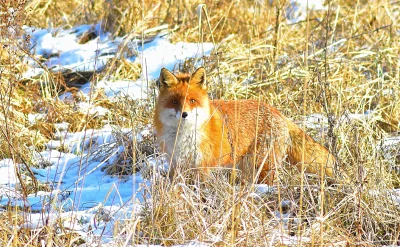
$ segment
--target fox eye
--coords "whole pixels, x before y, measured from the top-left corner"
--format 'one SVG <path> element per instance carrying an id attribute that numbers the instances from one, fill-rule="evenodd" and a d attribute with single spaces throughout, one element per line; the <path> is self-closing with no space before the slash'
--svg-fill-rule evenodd
<path id="1" fill-rule="evenodd" d="M 172 104 L 178 104 L 178 101 L 174 99 L 173 101 L 172 99 Z"/>
<path id="2" fill-rule="evenodd" d="M 197 101 L 194 99 L 190 99 L 189 102 L 191 104 L 195 103 Z"/>

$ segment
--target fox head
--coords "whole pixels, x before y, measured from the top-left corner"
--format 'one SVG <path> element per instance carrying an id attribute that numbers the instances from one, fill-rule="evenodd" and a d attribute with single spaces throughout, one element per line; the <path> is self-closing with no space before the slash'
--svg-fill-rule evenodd
<path id="1" fill-rule="evenodd" d="M 175 75 L 163 67 L 160 73 L 159 82 L 160 91 L 156 105 L 156 116 L 164 125 L 171 126 L 177 126 L 180 124 L 185 127 L 185 126 L 199 128 L 209 119 L 210 115 L 209 101 L 206 84 L 206 74 L 205 70 L 202 66 L 192 74 L 181 74 Z"/>

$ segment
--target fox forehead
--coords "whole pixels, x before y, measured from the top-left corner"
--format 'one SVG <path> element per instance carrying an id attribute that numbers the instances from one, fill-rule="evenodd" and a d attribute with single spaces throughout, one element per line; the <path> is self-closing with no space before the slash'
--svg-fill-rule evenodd
<path id="1" fill-rule="evenodd" d="M 171 87 L 165 88 L 163 88 L 160 92 L 160 96 L 165 97 L 169 97 L 174 98 L 178 100 L 184 100 L 185 98 L 188 100 L 193 98 L 194 99 L 199 100 L 197 101 L 208 99 L 208 97 L 207 90 L 201 88 L 195 85 L 191 85 L 190 83 L 186 82 L 181 82 Z"/>

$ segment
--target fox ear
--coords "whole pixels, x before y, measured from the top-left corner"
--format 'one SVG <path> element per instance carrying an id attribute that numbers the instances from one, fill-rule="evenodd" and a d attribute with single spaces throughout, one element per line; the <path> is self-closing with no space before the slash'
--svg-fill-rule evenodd
<path id="1" fill-rule="evenodd" d="M 178 84 L 178 80 L 170 71 L 165 68 L 162 68 L 160 73 L 159 82 L 159 87 L 170 87 L 175 85 Z"/>
<path id="2" fill-rule="evenodd" d="M 200 67 L 191 75 L 190 79 L 190 83 L 194 83 L 199 85 L 200 86 L 204 89 L 208 88 L 207 87 L 206 82 L 206 72 L 204 68 L 205 67 Z"/>

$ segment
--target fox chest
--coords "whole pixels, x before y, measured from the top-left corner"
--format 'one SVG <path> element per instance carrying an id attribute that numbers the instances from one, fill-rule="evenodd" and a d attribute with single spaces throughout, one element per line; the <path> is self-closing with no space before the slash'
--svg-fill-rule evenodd
<path id="1" fill-rule="evenodd" d="M 163 133 L 159 138 L 160 143 L 162 148 L 169 156 L 174 164 L 189 164 L 197 166 L 202 162 L 203 154 L 200 149 L 201 135 L 197 131 L 181 129 L 179 132 L 173 129 L 166 129 Z"/>

